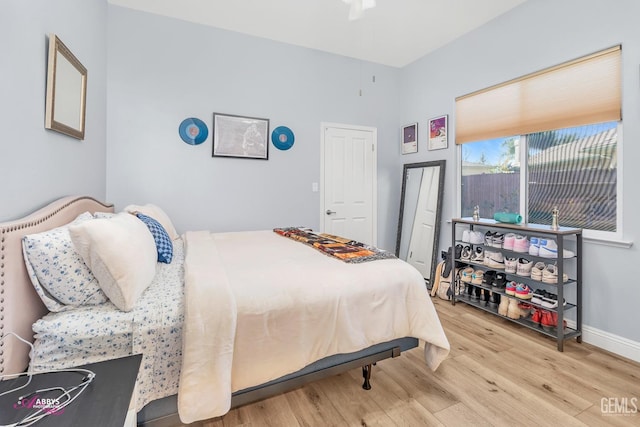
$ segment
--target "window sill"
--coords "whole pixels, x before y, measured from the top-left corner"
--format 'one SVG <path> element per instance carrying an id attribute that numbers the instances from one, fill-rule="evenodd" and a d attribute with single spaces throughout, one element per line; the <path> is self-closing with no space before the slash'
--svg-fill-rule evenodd
<path id="1" fill-rule="evenodd" d="M 628 249 L 633 246 L 633 241 L 629 241 L 609 239 L 589 237 L 583 236 L 583 241 L 586 243 L 591 243 L 606 246 L 621 248 Z"/>

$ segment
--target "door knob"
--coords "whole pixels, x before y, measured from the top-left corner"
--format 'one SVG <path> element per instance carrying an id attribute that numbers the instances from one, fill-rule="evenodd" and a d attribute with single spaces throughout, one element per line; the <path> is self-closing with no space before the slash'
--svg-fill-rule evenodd
<path id="1" fill-rule="evenodd" d="M 337 213 L 329 209 L 326 210 L 326 215 L 331 215 Z"/>

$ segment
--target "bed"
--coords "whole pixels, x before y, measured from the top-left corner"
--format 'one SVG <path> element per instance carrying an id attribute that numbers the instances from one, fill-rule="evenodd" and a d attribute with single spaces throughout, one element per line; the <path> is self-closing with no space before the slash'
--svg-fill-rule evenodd
<path id="1" fill-rule="evenodd" d="M 35 332 L 35 351 L 30 360 L 28 348 L 8 338 L 0 343 L 0 374 L 21 372 L 29 366 L 36 371 L 54 369 L 142 352 L 143 361 L 137 383 L 138 425 L 172 426 L 225 414 L 228 409 L 295 388 L 307 382 L 362 366 L 364 387 L 368 389 L 372 363 L 395 356 L 425 341 L 425 363 L 435 370 L 449 352 L 449 345 L 419 273 L 402 261 L 390 259 L 348 264 L 271 231 L 224 233 L 193 231 L 178 236 L 164 211 L 151 209 L 138 218 L 151 217 L 172 241 L 171 263 L 149 262 L 136 258 L 148 249 L 150 240 L 161 259 L 160 242 L 148 222 L 151 239 L 144 237 L 144 248 L 132 237 L 125 246 L 134 245 L 129 259 L 135 259 L 136 268 L 125 270 L 129 275 L 152 277 L 151 283 L 129 295 L 129 288 L 115 290 L 99 282 L 103 292 L 82 290 L 83 303 L 77 303 L 77 294 L 63 290 L 61 295 L 34 285 L 35 271 L 47 270 L 24 261 L 31 258 L 31 247 L 22 238 L 68 226 L 74 245 L 93 274 L 102 279 L 101 267 L 83 245 L 90 245 L 87 229 L 108 234 L 110 242 L 118 240 L 118 233 L 101 228 L 134 218 L 92 198 L 71 196 L 56 201 L 23 218 L 0 224 L 0 336 L 12 331 L 33 341 Z M 322 324 L 332 333 L 321 335 L 312 325 Z M 394 281 L 403 282 L 392 293 L 385 289 Z M 201 396 L 216 396 L 211 401 Z M 73 279 L 68 287 L 76 289 Z"/>

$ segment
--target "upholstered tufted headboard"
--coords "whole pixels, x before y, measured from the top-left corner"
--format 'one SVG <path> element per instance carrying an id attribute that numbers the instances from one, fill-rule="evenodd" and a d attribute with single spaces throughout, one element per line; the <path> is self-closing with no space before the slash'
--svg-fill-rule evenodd
<path id="1" fill-rule="evenodd" d="M 9 332 L 13 332 L 28 340 L 33 341 L 32 323 L 48 312 L 36 293 L 27 273 L 22 250 L 22 236 L 46 231 L 70 222 L 83 212 L 113 212 L 113 205 L 104 204 L 90 197 L 68 196 L 55 201 L 27 216 L 13 221 L 0 223 L 0 337 Z M 27 368 L 29 360 L 29 348 L 12 336 L 7 336 L 0 344 L 0 375 L 21 372 Z"/>

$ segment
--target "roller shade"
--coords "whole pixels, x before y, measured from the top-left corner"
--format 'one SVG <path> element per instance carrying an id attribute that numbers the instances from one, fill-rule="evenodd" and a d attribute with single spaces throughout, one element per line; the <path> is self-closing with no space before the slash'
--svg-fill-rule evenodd
<path id="1" fill-rule="evenodd" d="M 519 135 L 596 123 L 621 120 L 621 45 L 476 92 L 456 98 L 456 144 L 515 135 Z"/>

